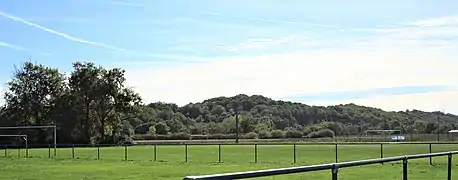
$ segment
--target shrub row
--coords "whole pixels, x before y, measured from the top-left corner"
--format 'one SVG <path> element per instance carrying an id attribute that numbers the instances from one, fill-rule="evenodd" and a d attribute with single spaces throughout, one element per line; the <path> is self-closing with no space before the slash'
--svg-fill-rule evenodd
<path id="1" fill-rule="evenodd" d="M 172 133 L 174 134 L 162 135 L 136 134 L 131 139 L 138 140 L 191 140 L 189 139 L 197 140 L 201 140 L 212 139 L 216 140 L 231 139 L 236 139 L 236 134 L 221 134 L 199 135 L 195 135 L 191 136 L 190 134 L 184 133 Z M 252 132 L 240 135 L 239 139 L 272 139 L 293 138 L 302 138 L 304 136 L 301 131 L 293 130 L 281 131 L 283 130 L 274 130 L 270 132 L 268 131 L 262 131 L 258 133 Z M 305 137 L 310 138 L 319 138 L 334 137 L 334 131 L 327 129 L 323 129 L 317 132 L 313 132 L 305 136 Z"/>

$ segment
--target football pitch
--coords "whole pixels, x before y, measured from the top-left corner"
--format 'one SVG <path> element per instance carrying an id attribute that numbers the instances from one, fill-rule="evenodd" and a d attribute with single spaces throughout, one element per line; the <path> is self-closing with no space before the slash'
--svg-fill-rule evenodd
<path id="1" fill-rule="evenodd" d="M 53 149 L 44 148 L 40 149 L 28 149 L 28 158 L 25 158 L 26 153 L 24 149 L 9 149 L 0 151 L 0 179 L 22 179 L 26 180 L 53 179 L 79 180 L 84 179 L 98 180 L 127 179 L 139 180 L 144 179 L 180 179 L 188 175 L 199 175 L 245 171 L 319 164 L 328 163 L 334 163 L 336 159 L 335 145 L 274 145 L 187 145 L 148 145 L 142 146 L 87 148 L 58 148 L 55 159 Z M 429 144 L 386 144 L 382 147 L 378 144 L 366 145 L 338 145 L 337 158 L 338 162 L 380 158 L 382 152 L 384 157 L 400 156 L 404 155 L 429 153 Z M 339 173 L 339 179 L 402 179 L 402 164 L 398 163 L 383 164 L 379 164 L 341 169 Z M 433 157 L 433 167 L 429 163 L 429 159 L 409 160 L 409 179 L 447 179 L 447 157 Z M 255 179 L 331 179 L 330 170 L 297 174 L 274 176 Z M 432 144 L 432 152 L 458 151 L 458 144 Z M 458 171 L 456 171 L 458 160 L 454 157 L 453 166 L 454 172 L 453 177 L 458 179 Z"/>

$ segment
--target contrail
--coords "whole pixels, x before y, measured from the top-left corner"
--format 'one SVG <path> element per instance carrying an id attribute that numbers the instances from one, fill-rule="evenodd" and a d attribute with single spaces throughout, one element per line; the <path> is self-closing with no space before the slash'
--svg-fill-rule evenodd
<path id="1" fill-rule="evenodd" d="M 195 58 L 187 56 L 188 57 L 183 57 L 171 55 L 166 55 L 156 54 L 137 52 L 114 46 L 113 46 L 99 42 L 91 41 L 80 38 L 61 32 L 51 29 L 35 23 L 27 21 L 27 20 L 11 15 L 4 12 L 0 11 L 0 16 L 4 17 L 11 20 L 25 24 L 29 26 L 34 27 L 55 35 L 62 37 L 71 41 L 94 46 L 100 47 L 112 50 L 124 52 L 134 54 L 146 56 L 159 58 L 170 59 L 186 62 L 203 62 L 199 58 Z M 191 60 L 188 59 L 193 59 Z"/>
<path id="2" fill-rule="evenodd" d="M 136 3 L 125 2 L 119 1 L 113 1 L 111 2 L 110 3 L 110 4 L 115 5 L 123 6 L 138 7 L 144 7 L 144 5 Z"/>
<path id="3" fill-rule="evenodd" d="M 39 53 L 41 55 L 53 55 L 50 53 L 42 52 L 38 52 L 28 48 L 16 45 L 11 44 L 3 41 L 0 41 L 0 47 L 4 47 L 19 51 L 23 51 L 33 53 Z"/>
<path id="4" fill-rule="evenodd" d="M 14 45 L 4 42 L 0 41 L 0 47 L 5 47 L 16 50 L 20 51 L 24 51 L 27 49 L 19 46 Z"/>
<path id="5" fill-rule="evenodd" d="M 64 38 L 72 41 L 90 45 L 97 46 L 113 50 L 128 52 L 128 50 L 121 48 L 120 48 L 113 46 L 108 45 L 103 43 L 85 40 L 65 33 L 53 30 L 37 24 L 30 22 L 18 17 L 0 11 L 0 16 L 2 16 L 11 20 L 23 23 L 24 24 L 40 29 L 47 32 Z"/>
<path id="6" fill-rule="evenodd" d="M 244 19 L 251 20 L 257 20 L 270 22 L 274 22 L 288 24 L 289 24 L 308 25 L 313 26 L 331 28 L 339 28 L 335 26 L 334 26 L 319 24 L 314 23 L 310 23 L 294 21 L 289 21 L 266 18 L 252 17 L 251 17 L 235 15 L 224 15 L 220 13 L 206 12 L 200 14 L 206 15 L 217 16 L 228 17 Z"/>

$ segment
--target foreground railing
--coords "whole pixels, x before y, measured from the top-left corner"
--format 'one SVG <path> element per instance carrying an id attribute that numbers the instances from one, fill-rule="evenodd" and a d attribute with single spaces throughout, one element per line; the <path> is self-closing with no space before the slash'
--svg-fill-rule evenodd
<path id="1" fill-rule="evenodd" d="M 450 180 L 452 179 L 452 157 L 454 154 L 458 154 L 458 151 L 452 151 L 450 152 L 445 152 L 425 154 L 420 154 L 404 156 L 392 157 L 388 158 L 372 159 L 337 163 L 331 164 L 326 164 L 306 166 L 294 167 L 289 168 L 273 169 L 254 171 L 232 173 L 198 176 L 188 176 L 183 179 L 186 180 L 218 180 L 241 179 L 252 178 L 269 176 L 308 172 L 326 170 L 331 170 L 332 176 L 332 180 L 338 180 L 338 173 L 339 169 L 349 167 L 368 165 L 374 164 L 391 162 L 402 161 L 403 167 L 403 180 L 408 180 L 408 160 L 415 159 L 427 158 L 441 156 L 448 156 L 448 170 L 447 179 Z"/>

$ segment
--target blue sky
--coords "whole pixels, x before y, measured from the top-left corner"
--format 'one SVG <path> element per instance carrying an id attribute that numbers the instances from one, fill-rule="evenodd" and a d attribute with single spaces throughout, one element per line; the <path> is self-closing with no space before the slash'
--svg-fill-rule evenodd
<path id="1" fill-rule="evenodd" d="M 15 1 L 0 1 L 0 81 L 5 82 L 11 77 L 14 65 L 29 60 L 60 68 L 64 72 L 70 71 L 73 61 L 92 61 L 107 67 L 121 67 L 127 70 L 127 82 L 142 95 L 146 102 L 159 101 L 173 102 L 181 105 L 216 96 L 229 96 L 241 93 L 265 95 L 274 98 L 304 102 L 308 104 L 327 105 L 351 102 L 391 110 L 419 109 L 426 110 L 444 110 L 458 113 L 457 103 L 451 100 L 458 97 L 456 74 L 458 39 L 458 1 L 433 0 L 375 1 L 353 0 L 345 1 L 259 0 L 243 1 L 239 0 L 223 1 L 198 0 L 194 1 L 176 0 L 71 0 L 53 1 L 31 0 Z"/>

